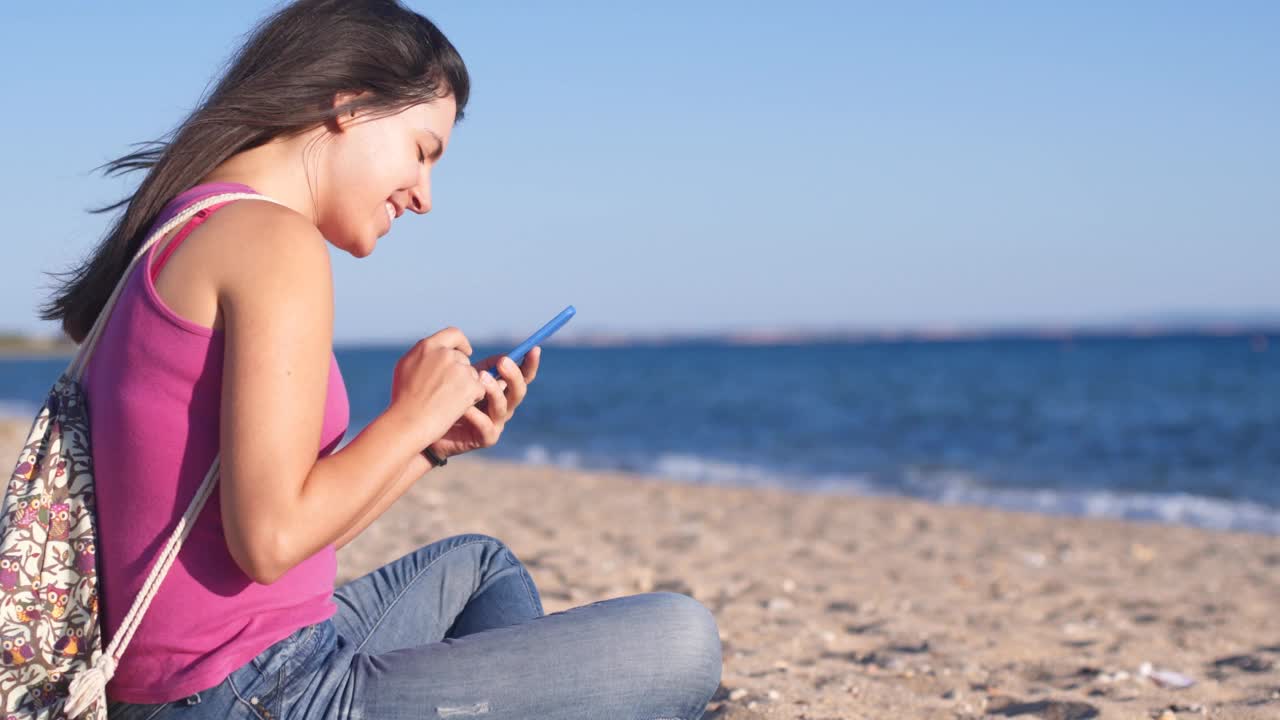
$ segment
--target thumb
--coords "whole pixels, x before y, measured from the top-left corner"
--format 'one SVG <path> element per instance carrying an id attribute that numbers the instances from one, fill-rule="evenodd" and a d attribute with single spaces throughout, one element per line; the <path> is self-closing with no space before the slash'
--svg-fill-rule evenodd
<path id="1" fill-rule="evenodd" d="M 476 369 L 481 372 L 489 371 L 489 374 L 496 379 L 501 379 L 497 372 L 497 368 L 498 362 L 506 355 L 502 354 L 497 354 L 485 358 L 477 363 L 473 364 Z"/>

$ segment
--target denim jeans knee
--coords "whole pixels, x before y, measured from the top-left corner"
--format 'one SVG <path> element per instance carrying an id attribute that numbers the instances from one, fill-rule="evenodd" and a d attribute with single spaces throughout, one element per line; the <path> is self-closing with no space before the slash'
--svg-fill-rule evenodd
<path id="1" fill-rule="evenodd" d="M 722 646 L 714 614 L 702 603 L 687 595 L 670 592 L 649 593 L 654 597 L 654 627 L 664 639 L 662 651 L 665 658 L 664 666 L 672 688 L 682 688 L 695 697 L 702 697 L 698 704 L 705 706 L 718 687 L 722 676 Z"/>

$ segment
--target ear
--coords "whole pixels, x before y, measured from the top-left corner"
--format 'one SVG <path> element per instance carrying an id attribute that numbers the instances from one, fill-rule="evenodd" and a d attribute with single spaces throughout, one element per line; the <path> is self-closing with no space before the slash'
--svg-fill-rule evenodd
<path id="1" fill-rule="evenodd" d="M 350 91 L 337 92 L 333 99 L 333 107 L 338 108 L 349 104 L 367 94 L 367 91 L 350 92 Z M 345 110 L 334 118 L 334 123 L 339 132 L 345 131 L 350 123 L 355 121 L 360 113 L 360 110 Z"/>

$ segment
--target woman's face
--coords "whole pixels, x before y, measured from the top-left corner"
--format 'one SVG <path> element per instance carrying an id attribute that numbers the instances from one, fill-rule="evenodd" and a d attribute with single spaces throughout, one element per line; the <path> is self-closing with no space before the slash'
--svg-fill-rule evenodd
<path id="1" fill-rule="evenodd" d="M 322 156 L 317 208 L 318 228 L 330 243 L 356 257 L 365 257 L 372 252 L 378 239 L 389 231 L 394 219 L 406 212 L 427 213 L 431 207 L 430 175 L 432 168 L 447 146 L 456 115 L 456 102 L 451 96 L 411 106 L 393 115 L 370 120 L 358 109 L 354 118 L 348 113 L 339 120 L 340 131 L 330 137 Z"/>

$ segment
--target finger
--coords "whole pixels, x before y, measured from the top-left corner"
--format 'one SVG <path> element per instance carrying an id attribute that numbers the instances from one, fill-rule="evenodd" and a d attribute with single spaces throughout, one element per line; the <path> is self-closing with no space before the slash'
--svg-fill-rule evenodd
<path id="1" fill-rule="evenodd" d="M 479 372 L 496 367 L 498 363 L 504 355 L 502 354 L 494 354 L 496 355 L 491 355 L 473 364 Z"/>
<path id="2" fill-rule="evenodd" d="M 515 362 L 505 357 L 498 365 L 498 370 L 502 378 L 506 381 L 507 389 L 505 394 L 507 399 L 510 413 L 523 401 L 527 391 L 526 382 Z"/>
<path id="3" fill-rule="evenodd" d="M 481 438 L 485 447 L 491 446 L 496 443 L 501 432 L 488 415 L 474 407 L 467 409 L 461 418 L 470 424 Z"/>
<path id="4" fill-rule="evenodd" d="M 500 375 L 495 375 L 499 363 L 505 355 L 501 354 L 497 354 L 485 358 L 474 365 L 478 371 L 487 372 L 496 379 L 500 378 Z"/>
<path id="5" fill-rule="evenodd" d="M 453 348 L 450 352 L 455 361 L 464 365 L 471 365 L 470 357 L 457 348 Z"/>
<path id="6" fill-rule="evenodd" d="M 541 346 L 535 346 L 526 356 L 522 365 L 522 370 L 526 384 L 531 383 L 536 376 L 540 364 L 541 350 Z"/>
<path id="7" fill-rule="evenodd" d="M 473 406 L 483 402 L 487 399 L 488 391 L 486 386 L 481 377 L 482 374 L 474 370 L 474 368 L 469 368 L 472 373 L 473 390 L 472 395 L 474 399 Z"/>
<path id="8" fill-rule="evenodd" d="M 480 377 L 486 389 L 486 414 L 496 422 L 504 422 L 507 416 L 508 402 L 500 382 L 489 377 L 487 373 L 481 373 Z"/>
<path id="9" fill-rule="evenodd" d="M 432 335 L 429 340 L 444 346 L 458 350 L 468 357 L 473 353 L 472 347 L 465 335 L 457 327 L 448 327 Z"/>
<path id="10" fill-rule="evenodd" d="M 473 404 L 483 412 L 487 413 L 489 405 L 488 400 L 488 387 L 486 383 L 486 379 L 497 383 L 500 393 L 504 391 L 507 385 L 506 380 L 493 380 L 492 376 L 485 372 L 478 370 L 474 367 L 471 367 L 475 381 L 480 390 L 480 397 Z"/>

